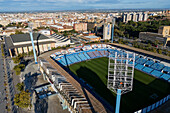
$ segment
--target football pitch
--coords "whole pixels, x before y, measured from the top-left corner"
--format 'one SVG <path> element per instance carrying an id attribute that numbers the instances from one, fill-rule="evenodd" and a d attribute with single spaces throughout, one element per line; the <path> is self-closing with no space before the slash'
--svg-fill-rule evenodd
<path id="1" fill-rule="evenodd" d="M 134 73 L 133 90 L 130 92 L 122 95 L 120 109 L 121 112 L 130 113 L 134 112 L 143 108 L 154 103 L 163 98 L 169 94 L 170 94 L 170 85 L 169 83 L 151 76 L 140 71 L 136 70 L 135 71 Z M 108 89 L 107 88 L 108 62 L 108 58 L 96 58 L 98 59 L 94 59 L 82 62 L 69 66 L 70 70 L 76 75 L 80 78 L 81 78 L 93 87 L 95 91 L 96 92 L 107 101 L 114 107 L 115 107 L 116 101 L 116 94 L 111 91 Z"/>

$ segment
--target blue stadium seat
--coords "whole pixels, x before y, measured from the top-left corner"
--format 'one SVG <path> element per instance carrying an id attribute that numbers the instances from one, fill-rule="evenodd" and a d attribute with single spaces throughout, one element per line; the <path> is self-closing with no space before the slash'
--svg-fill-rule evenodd
<path id="1" fill-rule="evenodd" d="M 72 53 L 71 55 L 66 56 L 72 61 L 70 62 L 74 63 L 79 62 L 74 56 Z"/>
<path id="2" fill-rule="evenodd" d="M 143 65 L 147 60 L 148 59 L 140 58 L 134 62 L 137 62 L 135 63 L 142 64 Z"/>
<path id="3" fill-rule="evenodd" d="M 92 52 L 97 56 L 95 57 L 102 57 L 102 55 L 97 51 Z"/>
<path id="4" fill-rule="evenodd" d="M 131 61 L 129 62 L 128 63 L 128 64 L 132 64 L 133 62 Z M 137 64 L 138 63 L 134 62 L 134 66 L 137 65 Z"/>
<path id="5" fill-rule="evenodd" d="M 103 53 L 105 52 L 101 50 L 102 51 L 99 51 L 102 56 L 107 56 Z"/>
<path id="6" fill-rule="evenodd" d="M 69 64 L 73 64 L 72 63 L 68 57 L 66 56 L 68 55 L 64 56 L 64 57 L 66 64 L 71 65 Z M 65 57 L 66 57 L 66 58 L 65 59 Z"/>
<path id="7" fill-rule="evenodd" d="M 166 74 L 164 74 L 159 78 L 162 78 L 166 80 L 169 80 L 170 79 L 170 75 Z"/>
<path id="8" fill-rule="evenodd" d="M 91 52 L 87 52 L 88 55 L 92 58 L 96 58 L 96 56 Z"/>
<path id="9" fill-rule="evenodd" d="M 74 56 L 78 61 L 82 61 L 79 56 L 76 55 L 78 54 L 74 54 Z"/>
<path id="10" fill-rule="evenodd" d="M 84 55 L 87 59 L 91 59 L 89 55 L 85 52 L 84 51 Z"/>
<path id="11" fill-rule="evenodd" d="M 151 71 L 151 75 L 158 77 L 160 77 L 163 73 L 159 71 L 155 70 L 152 72 Z"/>
<path id="12" fill-rule="evenodd" d="M 164 64 L 160 63 L 156 63 L 154 64 L 150 67 L 159 71 L 161 71 L 164 66 Z"/>
<path id="13" fill-rule="evenodd" d="M 136 60 L 140 57 L 136 55 L 135 57 L 135 61 Z"/>
<path id="14" fill-rule="evenodd" d="M 149 73 L 152 71 L 153 71 L 153 69 L 148 67 L 146 67 L 142 69 L 144 72 Z"/>
<path id="15" fill-rule="evenodd" d="M 82 61 L 87 60 L 87 58 L 82 54 L 84 53 L 78 53 L 77 55 L 79 56 Z"/>
<path id="16" fill-rule="evenodd" d="M 168 75 L 169 73 L 170 75 L 170 67 L 166 66 L 163 68 L 163 71 L 166 71 Z"/>
<path id="17" fill-rule="evenodd" d="M 139 64 L 138 64 L 134 67 L 137 69 L 141 70 L 145 67 L 143 65 Z"/>
<path id="18" fill-rule="evenodd" d="M 59 62 L 63 65 L 66 66 L 67 65 L 65 59 L 63 58 L 58 61 Z"/>
<path id="19" fill-rule="evenodd" d="M 150 60 L 149 60 L 144 64 L 150 66 L 155 63 L 153 62 L 155 61 Z"/>
<path id="20" fill-rule="evenodd" d="M 104 51 L 105 55 L 108 56 L 109 55 L 108 51 Z"/>

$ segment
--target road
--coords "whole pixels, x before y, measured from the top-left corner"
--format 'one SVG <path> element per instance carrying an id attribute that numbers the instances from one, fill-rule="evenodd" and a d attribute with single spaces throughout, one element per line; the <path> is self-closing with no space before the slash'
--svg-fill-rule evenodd
<path id="1" fill-rule="evenodd" d="M 1 47 L 0 45 L 0 79 L 1 77 L 0 82 L 0 109 L 2 113 L 7 113 L 6 106 L 7 102 L 5 96 L 6 98 L 5 94 L 6 96 L 4 83 L 5 80 L 4 75 L 5 77 L 4 66 L 4 62 L 2 56 Z M 0 44 L 1 45 L 1 41 Z"/>
<path id="2" fill-rule="evenodd" d="M 14 83 L 13 79 L 14 81 L 13 76 L 13 71 L 12 73 L 10 67 L 9 63 L 10 63 L 12 59 L 8 57 L 9 55 L 8 50 L 7 52 L 8 48 L 5 44 L 4 50 L 5 54 L 4 61 L 4 72 L 6 73 L 8 80 L 7 78 L 8 86 L 7 84 L 8 88 L 7 87 L 8 95 L 9 100 L 8 98 L 9 108 L 12 110 L 9 112 L 17 113 L 18 111 L 17 110 L 17 106 L 14 105 L 14 97 L 17 92 L 16 92 Z M 18 84 L 18 81 L 17 82 Z"/>

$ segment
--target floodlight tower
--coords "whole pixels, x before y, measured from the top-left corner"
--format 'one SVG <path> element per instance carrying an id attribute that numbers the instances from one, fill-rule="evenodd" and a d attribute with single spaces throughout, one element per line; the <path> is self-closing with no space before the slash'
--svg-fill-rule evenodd
<path id="1" fill-rule="evenodd" d="M 32 31 L 33 23 L 28 23 L 29 28 L 30 28 L 29 32 L 32 44 L 34 56 L 35 62 L 36 65 L 37 63 L 37 59 L 36 52 L 34 44 L 33 35 Z"/>
<path id="2" fill-rule="evenodd" d="M 112 23 L 112 30 L 111 39 L 111 43 L 113 43 L 114 31 L 115 19 L 116 18 L 113 18 Z"/>
<path id="3" fill-rule="evenodd" d="M 115 113 L 119 113 L 120 104 L 121 94 L 124 94 L 130 91 L 132 91 L 133 83 L 134 66 L 135 58 L 135 53 L 131 54 L 127 52 L 116 52 L 112 54 L 109 53 L 109 57 L 108 72 L 108 80 L 107 87 L 112 91 L 116 93 L 117 93 L 116 106 L 116 108 Z"/>

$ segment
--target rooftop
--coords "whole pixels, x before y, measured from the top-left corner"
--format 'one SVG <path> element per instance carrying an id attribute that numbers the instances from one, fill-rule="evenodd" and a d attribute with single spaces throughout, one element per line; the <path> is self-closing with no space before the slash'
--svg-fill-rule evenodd
<path id="1" fill-rule="evenodd" d="M 12 38 L 13 43 L 23 42 L 27 41 L 31 41 L 30 36 L 31 35 L 27 33 L 25 34 L 19 34 L 11 35 L 11 40 Z M 41 40 L 48 39 L 50 38 L 46 36 L 38 33 L 33 33 L 33 40 Z"/>
<path id="2" fill-rule="evenodd" d="M 98 36 L 84 36 L 87 38 L 98 38 Z"/>

